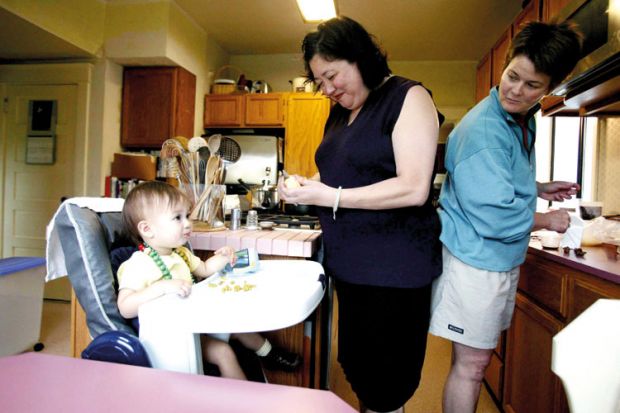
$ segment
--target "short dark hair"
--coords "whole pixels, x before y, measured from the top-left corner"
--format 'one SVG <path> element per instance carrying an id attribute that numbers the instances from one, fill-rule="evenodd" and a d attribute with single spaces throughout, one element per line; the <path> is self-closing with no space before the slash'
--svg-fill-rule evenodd
<path id="1" fill-rule="evenodd" d="M 122 216 L 123 228 L 126 236 L 128 237 L 137 245 L 143 242 L 138 227 L 138 223 L 147 218 L 147 214 L 152 213 L 165 208 L 172 208 L 179 204 L 184 204 L 189 208 L 191 204 L 190 201 L 184 193 L 177 188 L 165 182 L 157 181 L 148 181 L 139 184 L 130 191 L 124 203 L 122 211 Z"/>
<path id="2" fill-rule="evenodd" d="M 315 79 L 309 65 L 310 60 L 317 54 L 328 61 L 343 60 L 356 64 L 366 87 L 373 89 L 380 85 L 391 72 L 387 62 L 387 56 L 375 40 L 374 36 L 367 32 L 365 28 L 357 22 L 347 17 L 341 16 L 319 24 L 316 31 L 307 34 L 302 43 L 302 49 L 306 74 L 311 81 Z"/>
<path id="3" fill-rule="evenodd" d="M 550 78 L 550 89 L 554 88 L 566 78 L 574 68 L 581 57 L 582 36 L 575 23 L 567 21 L 560 23 L 529 22 L 513 39 L 507 54 L 504 69 L 512 59 L 520 55 L 526 56 L 534 65 L 537 72 L 547 74 Z"/>

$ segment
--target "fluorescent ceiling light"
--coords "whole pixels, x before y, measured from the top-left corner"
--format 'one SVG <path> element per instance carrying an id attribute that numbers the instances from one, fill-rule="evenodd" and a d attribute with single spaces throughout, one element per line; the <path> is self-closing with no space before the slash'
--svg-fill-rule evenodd
<path id="1" fill-rule="evenodd" d="M 317 22 L 330 19 L 336 17 L 336 12 L 334 0 L 297 0 L 297 4 L 300 11 L 305 22 Z"/>

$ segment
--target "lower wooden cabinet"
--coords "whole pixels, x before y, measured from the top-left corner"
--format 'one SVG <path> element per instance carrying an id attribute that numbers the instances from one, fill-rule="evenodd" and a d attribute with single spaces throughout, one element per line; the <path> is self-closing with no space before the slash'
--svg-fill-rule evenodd
<path id="1" fill-rule="evenodd" d="M 551 371 L 552 338 L 564 327 L 562 323 L 522 294 L 518 294 L 511 328 L 508 332 L 505 365 L 506 370 L 503 406 L 506 412 L 533 413 L 558 413 L 566 411 L 566 403 L 560 379 Z"/>
<path id="2" fill-rule="evenodd" d="M 508 413 L 568 413 L 568 404 L 561 381 L 551 370 L 552 339 L 555 335 L 596 301 L 601 298 L 620 299 L 620 285 L 588 273 L 586 268 L 582 271 L 548 258 L 542 253 L 529 252 L 526 261 L 522 266 L 514 314 L 510 329 L 501 336 L 505 338 L 505 347 L 502 352 L 501 342 L 493 354 L 491 363 L 486 372 L 485 379 L 488 388 L 500 406 Z"/>

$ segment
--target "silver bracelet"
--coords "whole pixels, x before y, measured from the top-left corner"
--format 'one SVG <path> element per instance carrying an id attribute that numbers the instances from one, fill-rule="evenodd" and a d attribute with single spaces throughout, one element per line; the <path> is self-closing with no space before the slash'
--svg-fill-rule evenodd
<path id="1" fill-rule="evenodd" d="M 333 220 L 336 220 L 336 213 L 338 209 L 340 198 L 342 190 L 342 186 L 339 186 L 337 190 L 337 192 L 335 200 L 333 206 Z"/>

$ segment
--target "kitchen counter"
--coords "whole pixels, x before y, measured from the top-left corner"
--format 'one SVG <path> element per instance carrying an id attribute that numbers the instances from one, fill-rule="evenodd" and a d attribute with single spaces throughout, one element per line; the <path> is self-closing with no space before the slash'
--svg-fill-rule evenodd
<path id="1" fill-rule="evenodd" d="M 534 240 L 530 244 L 528 253 L 553 261 L 568 267 L 612 282 L 616 284 L 620 284 L 620 256 L 616 251 L 616 246 L 608 244 L 603 244 L 599 246 L 585 247 L 581 249 L 587 253 L 582 257 L 576 257 L 574 250 L 572 250 L 566 255 L 562 248 L 556 249 L 546 249 L 541 247 L 540 243 Z"/>
<path id="2" fill-rule="evenodd" d="M 306 258 L 312 257 L 318 251 L 321 231 L 317 230 L 294 229 L 276 230 L 240 230 L 234 231 L 226 230 L 206 232 L 194 231 L 190 238 L 190 243 L 195 250 L 213 251 L 227 245 L 236 249 L 249 248 L 255 248 L 260 255 Z"/>

